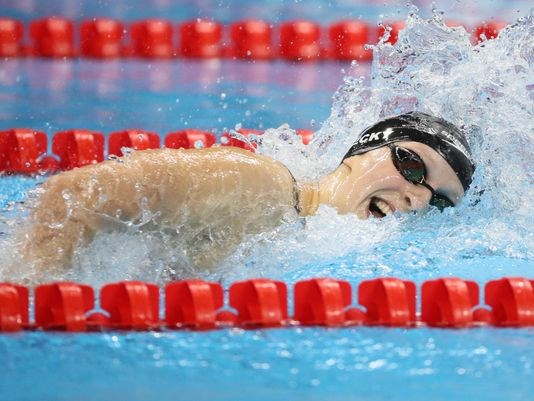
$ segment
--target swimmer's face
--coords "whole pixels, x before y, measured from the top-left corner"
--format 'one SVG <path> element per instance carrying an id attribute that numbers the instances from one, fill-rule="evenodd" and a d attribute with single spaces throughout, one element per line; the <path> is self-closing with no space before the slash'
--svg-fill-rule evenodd
<path id="1" fill-rule="evenodd" d="M 393 163 L 391 150 L 388 145 L 368 152 L 345 159 L 339 169 L 343 171 L 342 178 L 330 190 L 330 204 L 335 207 L 341 213 L 355 213 L 360 219 L 365 219 L 371 216 L 382 217 L 397 211 L 404 212 L 419 210 L 428 206 L 432 196 L 431 191 L 423 185 L 411 183 L 402 176 Z M 415 152 L 424 162 L 426 169 L 425 182 L 432 187 L 437 194 L 444 196 L 455 204 L 459 202 L 464 192 L 461 183 L 448 163 L 438 153 L 428 146 L 418 142 L 397 142 L 395 145 Z"/>

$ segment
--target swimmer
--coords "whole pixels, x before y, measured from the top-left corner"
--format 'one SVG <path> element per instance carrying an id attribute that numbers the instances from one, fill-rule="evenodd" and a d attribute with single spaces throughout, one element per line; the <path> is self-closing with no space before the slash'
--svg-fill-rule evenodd
<path id="1" fill-rule="evenodd" d="M 341 214 L 352 213 L 362 220 L 371 216 L 380 218 L 393 213 L 420 210 L 430 205 L 441 209 L 458 204 L 471 182 L 474 167 L 465 137 L 459 129 L 442 119 L 418 111 L 382 120 L 363 131 L 335 170 L 316 182 L 296 182 L 291 173 L 284 165 L 270 158 L 241 149 L 228 147 L 189 150 L 163 149 L 137 151 L 121 158 L 64 172 L 51 177 L 44 183 L 40 197 L 30 217 L 30 225 L 23 235 L 23 263 L 32 263 L 36 274 L 49 272 L 60 273 L 69 270 L 76 249 L 87 245 L 101 232 L 136 230 L 154 233 L 170 233 L 178 237 L 187 258 L 196 269 L 208 269 L 232 253 L 245 236 L 266 232 L 283 223 L 314 214 L 321 204 L 331 205 Z"/>

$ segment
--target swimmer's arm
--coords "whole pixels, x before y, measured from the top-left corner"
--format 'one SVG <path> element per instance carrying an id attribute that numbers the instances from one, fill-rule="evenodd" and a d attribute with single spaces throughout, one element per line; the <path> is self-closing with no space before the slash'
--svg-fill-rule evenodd
<path id="1" fill-rule="evenodd" d="M 92 239 L 95 233 L 103 229 L 113 229 L 114 225 L 119 226 L 122 218 L 133 218 L 139 214 L 139 206 L 135 199 L 134 183 L 136 171 L 110 165 L 108 162 L 69 171 L 49 178 L 40 190 L 41 195 L 30 217 L 30 225 L 22 235 L 23 249 L 23 260 L 39 271 L 62 271 L 69 267 L 74 249 L 78 246 L 82 246 Z M 113 215 L 120 210 L 121 217 Z"/>
<path id="2" fill-rule="evenodd" d="M 219 228 L 224 238 L 201 255 L 203 265 L 210 265 L 221 256 L 226 256 L 240 241 L 243 235 L 260 231 L 275 225 L 282 215 L 276 209 L 286 210 L 294 207 L 294 183 L 290 174 L 284 166 L 270 159 L 240 150 L 209 149 L 202 151 L 181 151 L 162 149 L 134 153 L 126 163 L 110 161 L 62 173 L 50 178 L 43 186 L 41 197 L 31 217 L 31 226 L 25 234 L 26 255 L 44 270 L 54 270 L 63 271 L 69 267 L 74 249 L 88 243 L 98 231 L 121 229 L 121 224 L 139 222 L 143 210 L 153 213 L 152 221 L 159 227 L 192 226 Z M 213 224 L 214 215 L 219 222 L 219 227 Z"/>

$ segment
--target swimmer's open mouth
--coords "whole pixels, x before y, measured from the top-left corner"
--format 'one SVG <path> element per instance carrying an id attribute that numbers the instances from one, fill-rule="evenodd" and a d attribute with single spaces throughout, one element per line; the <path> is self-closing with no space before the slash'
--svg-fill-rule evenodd
<path id="1" fill-rule="evenodd" d="M 394 212 L 388 203 L 381 199 L 376 197 L 372 197 L 369 204 L 369 211 L 373 216 L 378 218 L 382 218 L 389 214 L 391 214 Z"/>

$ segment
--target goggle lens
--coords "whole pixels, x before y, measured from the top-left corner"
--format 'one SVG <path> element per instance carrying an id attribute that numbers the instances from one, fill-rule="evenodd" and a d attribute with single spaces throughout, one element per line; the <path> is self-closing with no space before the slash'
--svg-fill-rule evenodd
<path id="1" fill-rule="evenodd" d="M 447 207 L 454 206 L 454 203 L 446 197 L 437 193 L 425 182 L 426 172 L 426 167 L 423 161 L 419 155 L 411 150 L 395 146 L 391 146 L 392 161 L 395 167 L 406 180 L 414 184 L 421 184 L 431 191 L 432 195 L 429 204 L 442 210 Z"/>
<path id="2" fill-rule="evenodd" d="M 426 175 L 426 168 L 423 161 L 416 153 L 404 148 L 394 146 L 392 147 L 393 163 L 397 169 L 405 179 L 412 183 L 417 184 L 423 183 Z"/>

